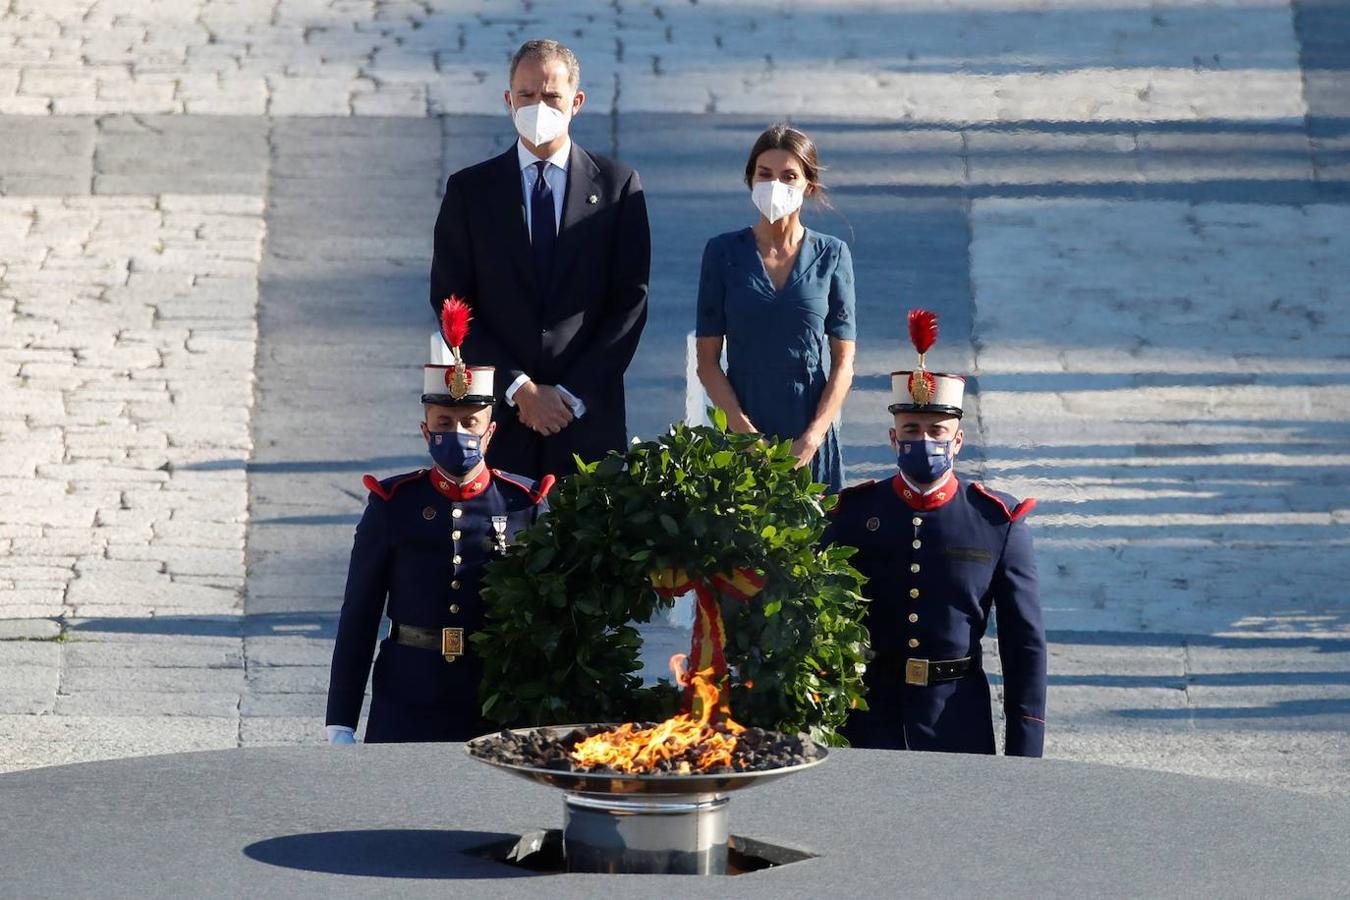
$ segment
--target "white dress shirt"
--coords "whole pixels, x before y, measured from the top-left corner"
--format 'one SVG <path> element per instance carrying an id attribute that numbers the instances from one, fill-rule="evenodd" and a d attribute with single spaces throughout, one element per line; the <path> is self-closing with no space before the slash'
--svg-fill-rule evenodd
<path id="1" fill-rule="evenodd" d="M 548 158 L 544 176 L 552 192 L 555 217 L 555 230 L 560 231 L 570 157 L 571 145 L 570 139 L 564 142 L 563 146 Z M 538 176 L 536 165 L 540 159 L 524 147 L 523 142 L 517 140 L 517 156 L 521 171 L 523 202 L 527 232 L 532 235 L 532 209 L 531 198 Z M 556 385 L 572 407 L 573 415 L 578 419 L 585 414 L 585 404 L 562 385 Z M 514 407 L 514 397 L 519 388 L 527 381 L 532 380 L 528 374 L 520 374 L 504 392 L 507 404 Z"/>

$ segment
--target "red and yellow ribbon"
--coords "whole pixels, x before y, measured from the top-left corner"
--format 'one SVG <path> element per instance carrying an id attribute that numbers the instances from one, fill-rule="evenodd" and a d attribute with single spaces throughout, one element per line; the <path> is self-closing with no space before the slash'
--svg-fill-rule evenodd
<path id="1" fill-rule="evenodd" d="M 746 568 L 739 568 L 727 573 L 720 573 L 709 578 L 691 578 L 684 569 L 667 568 L 650 573 L 651 581 L 658 594 L 668 597 L 680 596 L 692 590 L 696 596 L 695 612 L 691 649 L 687 664 L 687 672 L 702 672 L 711 668 L 713 682 L 720 685 L 729 671 L 725 654 L 725 628 L 720 609 L 720 597 L 724 596 L 746 603 L 762 590 L 766 583 L 762 574 Z M 686 685 L 685 708 L 690 711 L 697 698 L 691 688 Z"/>

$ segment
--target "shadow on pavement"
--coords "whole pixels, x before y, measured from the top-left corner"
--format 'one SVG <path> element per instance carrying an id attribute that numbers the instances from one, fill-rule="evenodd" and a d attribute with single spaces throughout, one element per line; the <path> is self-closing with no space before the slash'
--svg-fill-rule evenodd
<path id="1" fill-rule="evenodd" d="M 333 874 L 393 878 L 451 879 L 470 878 L 474 879 L 527 877 L 534 873 L 468 855 L 465 851 L 492 842 L 516 839 L 515 835 L 488 832 L 420 829 L 386 829 L 382 830 L 340 831 L 290 835 L 259 841 L 243 848 L 244 855 L 253 860 L 280 867 Z"/>
<path id="2" fill-rule="evenodd" d="M 336 634 L 337 610 L 330 614 L 307 612 L 254 614 L 243 616 L 161 616 L 141 618 L 125 617 L 94 618 L 70 622 L 68 630 L 79 635 L 116 634 L 165 635 L 208 637 L 300 637 L 331 640 Z"/>

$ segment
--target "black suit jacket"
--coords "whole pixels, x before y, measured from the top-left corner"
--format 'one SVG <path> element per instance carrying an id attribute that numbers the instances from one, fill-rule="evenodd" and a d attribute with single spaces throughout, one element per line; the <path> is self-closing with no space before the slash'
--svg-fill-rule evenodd
<path id="1" fill-rule="evenodd" d="M 438 316 L 443 299 L 456 294 L 472 306 L 474 319 L 463 352 L 469 364 L 496 366 L 498 431 L 489 448 L 489 465 L 535 478 L 549 473 L 561 476 L 575 472 L 574 453 L 591 462 L 613 449 L 624 449 L 627 439 L 623 375 L 636 350 L 647 315 L 650 239 L 645 199 L 636 170 L 588 152 L 572 142 L 561 225 L 549 285 L 536 285 L 516 145 L 497 157 L 459 171 L 450 176 L 436 226 L 430 289 L 431 306 Z M 585 403 L 586 414 L 549 439 L 525 427 L 501 395 L 521 372 L 540 384 L 565 386 Z"/>

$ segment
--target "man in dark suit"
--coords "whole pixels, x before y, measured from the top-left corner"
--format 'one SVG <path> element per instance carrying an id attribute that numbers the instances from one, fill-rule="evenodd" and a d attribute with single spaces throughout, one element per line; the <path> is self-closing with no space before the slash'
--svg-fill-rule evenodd
<path id="1" fill-rule="evenodd" d="M 436 227 L 430 291 L 433 312 L 452 294 L 471 304 L 476 322 L 465 348 L 466 356 L 496 367 L 501 392 L 495 417 L 501 433 L 489 448 L 490 465 L 533 478 L 573 472 L 573 453 L 590 462 L 627 444 L 624 377 L 646 321 L 650 241 L 645 199 L 635 170 L 584 150 L 570 140 L 567 128 L 584 103 L 576 57 L 555 41 L 529 41 L 513 56 L 505 99 L 521 138 L 504 154 L 455 173 L 449 179 Z"/>

